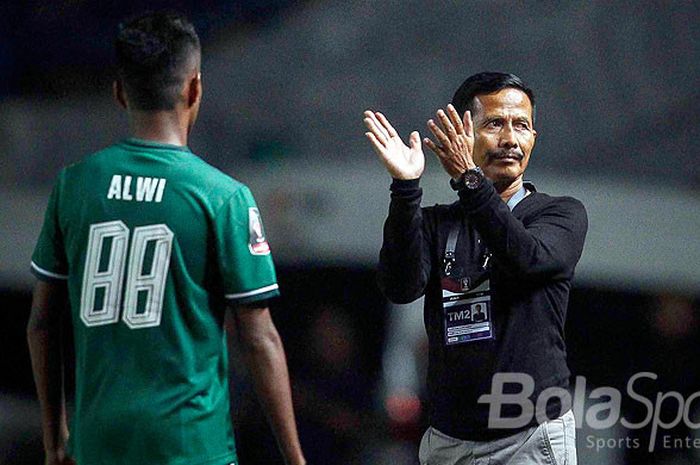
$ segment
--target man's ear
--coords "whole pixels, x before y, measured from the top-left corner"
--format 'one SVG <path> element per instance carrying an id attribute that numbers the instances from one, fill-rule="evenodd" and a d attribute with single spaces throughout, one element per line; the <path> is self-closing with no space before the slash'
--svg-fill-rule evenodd
<path id="1" fill-rule="evenodd" d="M 202 94 L 202 85 L 201 72 L 199 72 L 191 78 L 188 84 L 187 89 L 187 107 L 191 108 L 200 102 Z"/>
<path id="2" fill-rule="evenodd" d="M 116 102 L 124 109 L 128 109 L 127 103 L 126 96 L 125 96 L 123 84 L 121 80 L 113 80 L 113 96 Z"/>

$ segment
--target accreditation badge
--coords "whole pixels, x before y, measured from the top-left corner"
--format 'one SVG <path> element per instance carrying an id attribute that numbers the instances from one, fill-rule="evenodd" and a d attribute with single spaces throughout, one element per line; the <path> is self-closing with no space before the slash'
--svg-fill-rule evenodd
<path id="1" fill-rule="evenodd" d="M 491 300 L 490 281 L 486 275 L 472 283 L 471 278 L 455 278 L 451 276 L 446 276 L 441 279 L 442 287 L 442 298 L 444 322 L 444 332 L 445 342 L 447 346 L 467 343 L 494 338 L 493 323 L 491 311 Z"/>

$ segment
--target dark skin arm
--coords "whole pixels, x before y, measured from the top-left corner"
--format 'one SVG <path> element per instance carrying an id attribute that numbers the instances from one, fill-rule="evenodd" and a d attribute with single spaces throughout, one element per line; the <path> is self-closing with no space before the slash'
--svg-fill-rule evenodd
<path id="1" fill-rule="evenodd" d="M 45 465 L 70 465 L 76 463 L 66 455 L 65 446 L 68 438 L 63 379 L 63 364 L 61 346 L 61 315 L 68 309 L 66 282 L 49 282 L 37 281 L 34 288 L 31 312 L 27 328 L 27 338 L 32 362 L 32 366 L 38 397 L 41 406 L 43 441 L 45 452 Z"/>
<path id="2" fill-rule="evenodd" d="M 233 310 L 237 338 L 243 351 L 244 360 L 253 380 L 255 390 L 265 411 L 286 463 L 290 465 L 302 465 L 306 463 L 299 442 L 292 402 L 286 358 L 281 339 L 273 322 L 268 307 L 241 306 Z"/>

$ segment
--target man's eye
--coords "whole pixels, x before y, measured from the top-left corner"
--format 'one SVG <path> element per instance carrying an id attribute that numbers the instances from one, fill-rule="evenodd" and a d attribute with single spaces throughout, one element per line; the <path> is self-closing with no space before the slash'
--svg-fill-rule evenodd
<path id="1" fill-rule="evenodd" d="M 487 127 L 494 128 L 499 128 L 502 126 L 502 122 L 498 120 L 492 120 L 494 121 L 490 121 L 487 125 Z"/>
<path id="2" fill-rule="evenodd" d="M 528 130 L 529 128 L 528 124 L 524 122 L 516 122 L 515 124 L 515 128 L 519 130 Z"/>

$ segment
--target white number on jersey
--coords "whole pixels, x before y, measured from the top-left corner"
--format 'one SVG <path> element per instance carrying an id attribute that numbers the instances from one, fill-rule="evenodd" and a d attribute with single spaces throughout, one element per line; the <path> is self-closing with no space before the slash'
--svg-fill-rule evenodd
<path id="1" fill-rule="evenodd" d="M 82 286 L 80 315 L 83 322 L 89 327 L 115 323 L 119 320 L 119 311 L 123 285 L 126 286 L 122 319 L 129 328 L 134 329 L 158 326 L 161 321 L 164 293 L 174 235 L 165 223 L 138 227 L 134 229 L 129 256 L 129 268 L 125 281 L 124 275 L 129 237 L 129 230 L 123 222 L 119 221 L 91 224 Z M 143 270 L 150 244 L 152 248 L 152 258 L 150 270 Z M 111 238 L 111 245 L 107 261 L 102 258 L 106 248 L 105 242 Z M 139 300 L 144 304 L 139 312 Z M 100 270 L 100 265 L 103 261 L 107 263 Z"/>

